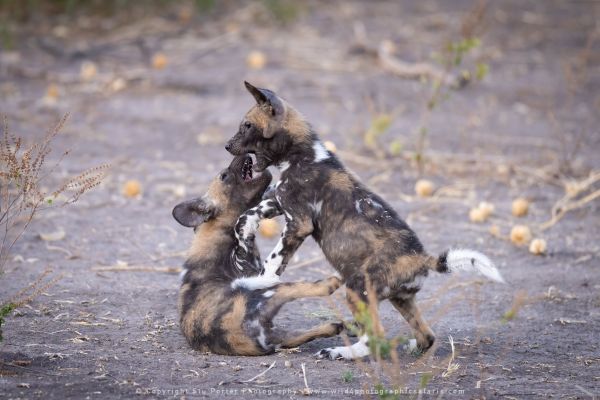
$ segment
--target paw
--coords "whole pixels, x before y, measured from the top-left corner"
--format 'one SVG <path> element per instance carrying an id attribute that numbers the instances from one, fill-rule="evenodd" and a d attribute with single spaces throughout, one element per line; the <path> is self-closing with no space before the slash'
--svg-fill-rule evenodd
<path id="1" fill-rule="evenodd" d="M 360 332 L 362 331 L 362 327 L 359 323 L 354 320 L 350 320 L 352 321 L 345 321 L 344 323 L 346 331 L 346 335 L 349 337 L 356 337 L 360 336 Z"/>
<path id="2" fill-rule="evenodd" d="M 332 323 L 333 331 L 334 329 L 334 334 L 337 335 L 344 331 L 345 329 L 345 325 L 343 321 L 341 322 L 336 322 Z"/>
<path id="3" fill-rule="evenodd" d="M 319 359 L 324 359 L 326 358 L 331 360 L 335 360 L 339 358 L 341 358 L 341 356 L 337 351 L 335 348 L 327 348 L 321 350 L 314 355 Z"/>
<path id="4" fill-rule="evenodd" d="M 341 287 L 343 283 L 340 278 L 336 277 L 337 276 L 333 276 L 326 279 L 326 284 L 328 285 L 330 294 L 334 293 L 335 291 Z"/>

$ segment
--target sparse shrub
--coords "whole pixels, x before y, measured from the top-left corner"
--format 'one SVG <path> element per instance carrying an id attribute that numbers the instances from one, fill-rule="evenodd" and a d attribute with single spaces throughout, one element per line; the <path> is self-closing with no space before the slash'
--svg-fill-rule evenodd
<path id="1" fill-rule="evenodd" d="M 84 194 L 101 183 L 108 166 L 104 165 L 88 169 L 56 186 L 54 190 L 43 189 L 43 185 L 51 185 L 58 166 L 70 151 L 65 151 L 54 165 L 47 167 L 47 158 L 51 151 L 52 142 L 60 132 L 66 121 L 68 116 L 64 116 L 54 129 L 49 130 L 41 140 L 33 142 L 29 147 L 25 147 L 23 139 L 10 133 L 5 118 L 3 134 L 0 142 L 0 275 L 3 274 L 4 268 L 10 257 L 12 248 L 28 228 L 38 213 L 53 207 L 59 207 L 74 203 Z M 0 299 L 0 328 L 4 318 L 13 310 L 29 302 L 38 294 L 54 283 L 55 279 L 51 280 L 49 284 L 41 285 L 42 280 L 51 272 L 46 271 L 31 285 L 15 295 L 9 300 Z M 27 296 L 27 291 L 33 291 Z"/>
<path id="2" fill-rule="evenodd" d="M 347 383 L 349 383 L 353 381 L 354 377 L 353 372 L 349 370 L 342 372 L 342 380 Z"/>

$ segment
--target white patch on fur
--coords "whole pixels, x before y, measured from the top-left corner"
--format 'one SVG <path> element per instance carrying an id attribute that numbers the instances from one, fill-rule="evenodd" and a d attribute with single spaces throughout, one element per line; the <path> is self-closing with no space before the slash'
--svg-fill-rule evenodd
<path id="1" fill-rule="evenodd" d="M 360 204 L 360 200 L 356 200 L 355 203 L 355 207 L 357 211 L 359 214 L 363 212 L 362 211 Z"/>
<path id="2" fill-rule="evenodd" d="M 279 255 L 283 248 L 283 238 L 286 233 L 287 227 L 284 227 L 282 234 L 282 236 L 279 240 L 275 247 L 267 257 L 264 262 L 263 267 L 264 265 L 264 275 L 276 275 L 276 272 L 280 267 L 283 260 L 283 256 Z"/>
<path id="3" fill-rule="evenodd" d="M 281 173 L 285 172 L 290 166 L 290 164 L 288 161 L 284 161 L 277 165 L 277 167 Z"/>
<path id="4" fill-rule="evenodd" d="M 280 277 L 274 274 L 270 275 L 263 274 L 258 276 L 248 277 L 239 278 L 232 281 L 231 286 L 233 290 L 239 287 L 243 287 L 249 290 L 255 290 L 269 288 L 281 283 Z"/>
<path id="5" fill-rule="evenodd" d="M 420 289 L 425 279 L 425 275 L 417 275 L 413 281 L 407 283 L 402 285 L 403 288 L 410 289 Z"/>
<path id="6" fill-rule="evenodd" d="M 410 352 L 416 351 L 418 349 L 417 347 L 417 343 L 416 339 L 410 339 L 407 346 L 407 351 Z"/>
<path id="7" fill-rule="evenodd" d="M 317 202 L 315 200 L 314 202 L 309 204 L 310 207 L 317 215 L 320 214 L 322 207 L 323 202 L 322 200 Z"/>
<path id="8" fill-rule="evenodd" d="M 266 343 L 266 337 L 265 332 L 263 326 L 260 326 L 260 332 L 258 337 L 258 341 L 263 349 L 267 349 L 268 347 Z"/>
<path id="9" fill-rule="evenodd" d="M 369 355 L 370 351 L 367 344 L 368 340 L 368 335 L 364 335 L 360 337 L 359 341 L 354 344 L 350 346 L 342 346 L 331 348 L 325 349 L 328 353 L 329 358 L 334 360 L 341 357 L 346 360 L 351 360 L 361 358 Z M 317 354 L 319 358 L 323 358 L 325 356 L 319 352 Z"/>
<path id="10" fill-rule="evenodd" d="M 451 272 L 462 271 L 472 271 L 477 272 L 491 280 L 502 283 L 506 283 L 498 270 L 490 259 L 480 252 L 468 249 L 451 249 L 447 255 L 447 265 Z"/>
<path id="11" fill-rule="evenodd" d="M 182 283 L 188 271 L 186 268 L 183 268 L 179 275 L 179 279 L 180 283 Z"/>
<path id="12" fill-rule="evenodd" d="M 269 211 L 273 208 L 268 203 L 272 200 L 266 199 L 268 200 L 264 200 L 255 207 L 249 210 L 255 211 L 253 215 L 243 214 L 246 216 L 246 220 L 244 226 L 242 227 L 243 235 L 241 238 L 237 230 L 235 230 L 235 236 L 237 240 L 239 245 L 246 251 L 248 251 L 247 247 L 244 241 L 247 240 L 250 235 L 256 232 L 259 226 L 259 221 L 260 219 L 258 213 L 263 213 L 263 208 Z"/>
<path id="13" fill-rule="evenodd" d="M 263 293 L 264 298 L 265 297 L 268 298 L 272 297 L 275 293 L 275 291 L 271 290 L 269 290 Z"/>
<path id="14" fill-rule="evenodd" d="M 330 157 L 329 153 L 322 143 L 319 141 L 315 141 L 313 145 L 313 149 L 315 154 L 314 163 L 317 163 L 326 159 Z"/>

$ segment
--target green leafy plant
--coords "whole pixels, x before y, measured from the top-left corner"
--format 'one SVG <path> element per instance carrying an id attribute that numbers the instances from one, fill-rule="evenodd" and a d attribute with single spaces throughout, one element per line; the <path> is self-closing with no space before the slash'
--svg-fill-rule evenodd
<path id="1" fill-rule="evenodd" d="M 354 377 L 353 372 L 349 370 L 342 372 L 342 380 L 347 383 L 349 383 L 353 381 Z"/>

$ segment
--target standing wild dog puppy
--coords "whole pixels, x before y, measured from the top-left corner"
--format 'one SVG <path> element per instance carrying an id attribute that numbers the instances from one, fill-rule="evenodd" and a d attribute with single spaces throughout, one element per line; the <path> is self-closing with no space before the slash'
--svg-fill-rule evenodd
<path id="1" fill-rule="evenodd" d="M 276 281 L 292 255 L 307 236 L 312 235 L 323 251 L 327 259 L 342 276 L 347 286 L 357 296 L 348 296 L 351 309 L 356 310 L 356 299 L 368 303 L 367 289 L 372 288 L 378 301 L 388 299 L 408 322 L 421 349 L 428 349 L 434 342 L 434 334 L 421 316 L 415 302 L 415 295 L 421 288 L 423 280 L 431 270 L 443 273 L 459 270 L 473 270 L 501 283 L 502 277 L 493 264 L 484 254 L 471 250 L 449 250 L 436 257 L 428 255 L 414 232 L 384 200 L 369 190 L 344 168 L 336 156 L 326 150 L 301 114 L 270 90 L 257 88 L 246 82 L 246 87 L 258 103 L 249 110 L 240 125 L 239 131 L 225 146 L 233 154 L 254 153 L 256 158 L 255 171 L 262 171 L 271 165 L 277 166 L 282 173 L 273 193 L 256 207 L 243 214 L 236 225 L 236 234 L 245 250 L 251 251 L 254 232 L 260 219 L 280 214 L 285 214 L 286 225 L 282 238 L 264 263 L 264 273 L 257 277 L 239 279 L 234 283 L 239 287 L 258 288 Z M 349 359 L 368 355 L 367 336 L 363 335 L 358 343 L 348 347 L 339 347 L 322 350 L 318 356 Z"/>
<path id="2" fill-rule="evenodd" d="M 257 205 L 271 180 L 271 175 L 267 171 L 253 175 L 251 156 L 239 156 L 211 182 L 205 197 L 181 203 L 174 208 L 173 216 L 182 225 L 195 228 L 195 237 L 187 260 L 184 265 L 184 274 L 179 296 L 179 308 L 181 329 L 189 344 L 195 349 L 228 355 L 262 355 L 271 353 L 278 347 L 296 347 L 315 338 L 333 336 L 339 333 L 343 327 L 342 323 L 327 323 L 302 332 L 287 333 L 273 328 L 272 320 L 283 305 L 292 300 L 305 297 L 328 296 L 341 286 L 341 281 L 335 277 L 312 283 L 280 283 L 261 290 L 252 290 L 242 287 L 232 287 L 232 281 L 240 277 L 259 274 L 260 268 L 260 259 L 257 252 L 239 251 L 238 243 L 234 235 L 234 225 L 241 213 L 249 208 Z"/>

